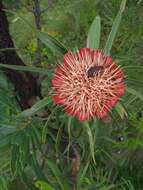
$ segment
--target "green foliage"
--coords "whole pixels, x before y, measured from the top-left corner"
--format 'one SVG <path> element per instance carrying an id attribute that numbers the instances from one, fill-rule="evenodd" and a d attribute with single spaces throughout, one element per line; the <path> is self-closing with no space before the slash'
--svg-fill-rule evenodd
<path id="1" fill-rule="evenodd" d="M 0 67 L 5 68 L 36 73 L 47 77 L 42 84 L 42 91 L 45 98 L 41 100 L 37 100 L 37 103 L 27 110 L 20 111 L 15 99 L 12 85 L 8 82 L 3 73 L 0 73 L 0 158 L 0 190 L 16 190 L 25 188 L 27 190 L 71 190 L 76 185 L 78 190 L 90 190 L 94 189 L 105 190 L 139 190 L 143 189 L 142 183 L 143 179 L 142 161 L 143 133 L 142 78 L 142 46 L 141 41 L 143 32 L 141 1 L 107 1 L 82 0 L 64 1 L 59 0 L 52 3 L 51 7 L 42 15 L 42 32 L 37 34 L 32 13 L 28 12 L 22 4 L 17 8 L 8 12 L 10 24 L 10 29 L 18 51 L 28 66 L 6 65 L 0 64 Z M 68 117 L 63 111 L 61 107 L 56 107 L 51 100 L 51 79 L 54 65 L 58 56 L 66 53 L 67 49 L 65 45 L 70 49 L 74 49 L 85 46 L 86 35 L 87 33 L 87 46 L 94 49 L 101 47 L 108 54 L 112 54 L 122 66 L 127 76 L 126 82 L 127 86 L 127 91 L 125 97 L 117 105 L 115 109 L 111 111 L 112 121 L 110 124 L 106 124 L 99 120 L 92 119 L 87 123 L 82 124 L 73 117 Z M 43 44 L 42 53 L 42 66 L 47 68 L 35 67 L 31 66 L 33 62 L 37 48 L 37 35 Z M 80 157 L 79 169 L 75 177 L 72 173 L 73 163 L 77 162 L 77 156 L 74 151 L 76 149 Z M 47 1 L 41 0 L 41 8 L 47 7 Z M 48 110 L 48 115 L 42 117 L 44 107 Z M 30 8 L 32 1 L 23 2 Z M 100 12 L 102 24 L 102 31 L 100 24 L 100 17 L 96 14 Z M 119 26 L 121 19 L 123 13 L 122 24 L 119 31 Z M 121 2 L 121 6 L 117 16 L 116 15 Z M 118 37 L 114 40 L 118 30 Z M 20 182 L 20 187 L 15 182 Z M 110 35 L 108 28 L 111 28 Z M 0 51 L 7 51 L 6 49 Z"/>
<path id="2" fill-rule="evenodd" d="M 0 179 L 0 190 L 8 190 L 7 183 L 6 179 L 5 178 L 1 176 Z"/>
<path id="3" fill-rule="evenodd" d="M 110 33 L 105 46 L 104 51 L 105 54 L 110 55 L 110 51 L 112 47 L 114 39 L 115 39 L 116 34 L 118 30 L 119 25 L 121 21 L 122 15 L 125 8 L 126 2 L 128 0 L 122 0 L 121 4 L 120 9 L 116 17 L 114 22 Z"/>
<path id="4" fill-rule="evenodd" d="M 45 182 L 43 181 L 37 181 L 35 184 L 35 186 L 39 188 L 41 190 L 54 190 L 54 188 Z"/>
<path id="5" fill-rule="evenodd" d="M 54 52 L 62 54 L 62 55 L 66 53 L 67 51 L 67 49 L 59 42 L 54 38 L 51 36 L 47 34 L 43 33 L 39 33 L 38 36 L 38 37 L 42 42 L 43 43 L 48 47 Z"/>
<path id="6" fill-rule="evenodd" d="M 101 27 L 101 23 L 100 18 L 98 15 L 94 20 L 89 30 L 87 41 L 87 47 L 94 49 L 98 49 L 100 44 L 100 39 Z"/>
<path id="7" fill-rule="evenodd" d="M 45 98 L 42 100 L 37 101 L 37 103 L 35 104 L 30 108 L 26 110 L 25 110 L 18 115 L 19 118 L 25 118 L 30 117 L 34 115 L 38 112 L 42 110 L 43 108 L 47 106 L 51 103 L 51 99 L 49 98 Z"/>
<path id="8" fill-rule="evenodd" d="M 14 70 L 23 71 L 31 72 L 41 74 L 49 76 L 51 76 L 51 72 L 49 72 L 49 70 L 41 68 L 39 68 L 31 66 L 26 66 L 12 65 L 8 65 L 0 64 L 0 67 L 6 68 Z M 2 85 L 4 85 L 3 83 Z"/>

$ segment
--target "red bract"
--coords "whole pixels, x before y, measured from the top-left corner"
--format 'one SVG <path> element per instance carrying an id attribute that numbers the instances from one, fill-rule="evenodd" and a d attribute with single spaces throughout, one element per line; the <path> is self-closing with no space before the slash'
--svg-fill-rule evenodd
<path id="1" fill-rule="evenodd" d="M 81 121 L 90 119 L 91 117 L 95 116 L 98 118 L 103 118 L 107 116 L 110 109 L 115 106 L 119 99 L 124 94 L 125 90 L 124 79 L 124 75 L 120 67 L 117 65 L 115 63 L 110 56 L 104 55 L 101 51 L 97 50 L 92 50 L 88 48 L 84 48 L 75 53 L 69 52 L 64 55 L 64 59 L 63 63 L 58 66 L 55 70 L 55 73 L 52 82 L 53 87 L 54 91 L 54 96 L 53 98 L 55 103 L 64 106 L 65 110 L 69 115 L 75 116 Z"/>

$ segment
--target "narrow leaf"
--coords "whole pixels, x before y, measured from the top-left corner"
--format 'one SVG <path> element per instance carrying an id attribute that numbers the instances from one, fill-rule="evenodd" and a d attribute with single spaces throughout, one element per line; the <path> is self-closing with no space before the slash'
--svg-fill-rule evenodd
<path id="1" fill-rule="evenodd" d="M 116 112 L 118 113 L 121 118 L 121 119 L 125 119 L 123 118 L 128 117 L 128 114 L 123 106 L 119 101 L 115 108 Z"/>
<path id="2" fill-rule="evenodd" d="M 43 44 L 44 44 L 54 52 L 64 55 L 62 54 L 65 54 L 67 51 L 66 47 L 62 46 L 64 45 L 62 44 L 57 40 L 48 34 L 47 33 L 39 32 L 38 34 L 38 38 L 40 39 Z"/>
<path id="3" fill-rule="evenodd" d="M 23 117 L 23 118 L 32 116 L 41 110 L 46 106 L 51 103 L 51 99 L 48 98 L 50 97 L 46 98 L 45 98 L 41 100 L 40 100 L 34 105 L 30 108 L 25 110 L 18 115 L 18 117 Z"/>
<path id="4" fill-rule="evenodd" d="M 126 86 L 126 91 L 131 94 L 137 97 L 141 100 L 143 101 L 143 95 L 139 92 L 134 89 L 127 87 Z"/>
<path id="5" fill-rule="evenodd" d="M 33 169 L 34 170 L 36 175 L 38 179 L 42 180 L 46 180 L 46 178 L 37 160 L 35 156 L 37 155 L 33 154 L 31 156 L 31 165 Z"/>
<path id="6" fill-rule="evenodd" d="M 45 124 L 43 127 L 42 132 L 42 143 L 46 143 L 47 127 L 48 129 L 50 119 L 51 119 L 57 108 L 56 106 L 52 111 L 50 115 L 49 115 Z"/>
<path id="7" fill-rule="evenodd" d="M 48 159 L 47 162 L 48 165 L 51 170 L 56 178 L 58 183 L 59 183 L 60 186 L 62 190 L 64 190 L 62 179 L 62 175 L 60 171 L 56 165 L 55 163 Z"/>
<path id="8" fill-rule="evenodd" d="M 6 185 L 8 185 L 5 178 L 1 176 L 0 179 L 0 190 L 8 190 L 8 186 Z"/>
<path id="9" fill-rule="evenodd" d="M 96 16 L 89 30 L 87 40 L 87 47 L 90 48 L 94 49 L 98 49 L 100 44 L 100 40 L 101 26 L 101 21 L 99 16 Z"/>
<path id="10" fill-rule="evenodd" d="M 62 174 L 56 164 L 52 161 L 48 159 L 47 160 L 48 167 L 49 167 L 56 178 L 57 181 L 59 185 L 62 190 L 70 190 L 70 188 L 63 178 Z"/>
<path id="11" fill-rule="evenodd" d="M 15 176 L 17 172 L 18 168 L 18 164 L 17 163 L 19 156 L 19 147 L 16 145 L 15 144 L 12 148 L 11 153 L 11 170 L 13 175 Z"/>
<path id="12" fill-rule="evenodd" d="M 104 53 L 107 55 L 110 55 L 110 51 L 112 47 L 114 40 L 120 24 L 122 16 L 122 14 L 125 8 L 126 2 L 128 0 L 122 0 L 120 7 L 120 9 L 115 19 L 110 33 L 108 38 L 104 49 Z"/>
<path id="13" fill-rule="evenodd" d="M 85 166 L 83 166 L 85 167 L 81 169 L 83 170 L 80 170 L 78 177 L 78 180 L 77 183 L 78 181 L 77 185 L 79 189 L 80 189 L 83 182 L 85 176 L 89 167 L 90 161 L 91 160 L 87 160 L 87 162 Z"/>
<path id="14" fill-rule="evenodd" d="M 143 80 L 139 80 L 131 79 L 127 79 L 126 82 L 127 85 L 129 85 L 137 87 L 141 87 L 142 89 L 143 85 Z"/>
<path id="15" fill-rule="evenodd" d="M 47 70 L 49 69 L 35 67 L 31 66 L 24 66 L 14 65 L 10 65 L 0 64 L 0 68 L 1 67 L 14 70 L 23 71 L 32 72 L 41 74 L 51 76 L 51 71 Z"/>
<path id="16" fill-rule="evenodd" d="M 132 70 L 139 69 L 141 70 L 141 68 L 143 72 L 143 66 L 140 66 L 136 65 L 138 66 L 132 65 L 134 66 L 123 66 L 122 68 L 125 70 L 130 70 L 134 69 Z"/>

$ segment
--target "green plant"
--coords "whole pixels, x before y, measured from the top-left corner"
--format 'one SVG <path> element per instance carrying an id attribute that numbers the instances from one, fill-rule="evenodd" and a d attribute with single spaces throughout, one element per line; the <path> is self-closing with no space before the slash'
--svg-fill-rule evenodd
<path id="1" fill-rule="evenodd" d="M 106 190 L 111 189 L 116 190 L 131 189 L 142 189 L 142 185 L 134 175 L 139 169 L 135 167 L 131 159 L 133 155 L 139 151 L 139 160 L 140 158 L 140 150 L 142 147 L 142 133 L 143 119 L 142 114 L 139 119 L 136 114 L 127 114 L 133 109 L 132 102 L 137 101 L 140 106 L 143 97 L 139 90 L 136 90 L 137 86 L 142 86 L 142 82 L 138 77 L 134 81 L 127 77 L 126 81 L 127 85 L 127 92 L 125 98 L 116 106 L 115 110 L 111 110 L 112 120 L 110 126 L 95 118 L 86 123 L 81 123 L 74 118 L 68 116 L 62 112 L 62 108 L 55 106 L 52 102 L 51 91 L 47 93 L 46 97 L 35 104 L 30 108 L 21 112 L 15 101 L 8 101 L 11 97 L 11 89 L 2 75 L 0 75 L 0 84 L 2 91 L 0 95 L 1 103 L 0 110 L 2 118 L 0 128 L 1 133 L 0 140 L 0 154 L 3 155 L 0 162 L 1 175 L 4 171 L 5 178 L 0 179 L 1 186 L 4 190 L 8 189 L 6 179 L 12 184 L 9 189 L 13 188 L 13 181 L 18 179 L 28 189 L 36 190 L 38 188 L 41 190 L 56 189 L 69 190 L 73 187 L 83 190 L 86 189 L 95 189 Z M 59 52 L 58 59 L 69 49 L 59 42 L 62 37 L 58 35 L 58 41 L 46 32 L 35 33 L 45 46 L 55 55 Z M 96 49 L 102 46 L 102 35 L 101 20 L 99 16 L 96 16 L 87 36 L 87 46 L 91 48 Z M 119 12 L 116 17 L 104 49 L 105 54 L 111 54 L 111 48 L 114 47 L 114 54 L 120 51 L 122 45 L 118 48 L 112 46 L 125 8 L 126 0 L 123 0 Z M 35 72 L 42 76 L 46 77 L 50 80 L 53 72 L 54 64 L 47 69 L 39 67 L 3 65 L 1 62 L 0 67 L 29 72 Z M 84 34 L 79 37 L 80 26 L 87 29 L 91 20 L 84 15 L 84 10 L 89 1 L 82 2 L 84 8 L 75 18 L 77 23 L 76 34 L 79 34 L 77 42 L 85 38 Z M 73 160 L 80 165 L 80 169 L 76 171 L 76 175 L 72 177 Z M 142 68 L 137 66 L 127 66 L 123 64 L 124 73 L 135 69 Z M 42 118 L 41 115 L 45 107 L 48 107 L 48 116 Z M 46 81 L 46 88 L 51 89 L 51 85 Z M 117 60 L 122 62 L 121 53 Z M 142 172 L 139 175 L 140 182 L 142 179 Z M 72 8 L 69 12 L 73 17 Z M 131 171 L 125 174 L 124 170 Z M 109 6 L 114 8 L 111 2 Z M 133 81 L 135 88 L 132 89 Z M 60 3 L 67 4 L 59 1 L 58 8 Z M 127 157 L 128 155 L 131 155 L 128 160 Z M 78 152 L 76 155 L 74 149 Z M 80 164 L 78 159 L 80 155 Z M 86 18 L 89 22 L 87 25 Z M 97 34 L 96 39 L 94 34 Z M 69 4 L 65 6 L 71 6 Z"/>

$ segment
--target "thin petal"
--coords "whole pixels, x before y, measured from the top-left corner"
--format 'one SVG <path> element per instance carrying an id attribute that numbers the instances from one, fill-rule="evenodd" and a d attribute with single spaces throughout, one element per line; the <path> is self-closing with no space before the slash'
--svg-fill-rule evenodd
<path id="1" fill-rule="evenodd" d="M 79 121 L 82 121 L 89 120 L 90 117 L 88 113 L 83 114 L 82 112 L 77 112 L 76 115 Z"/>

